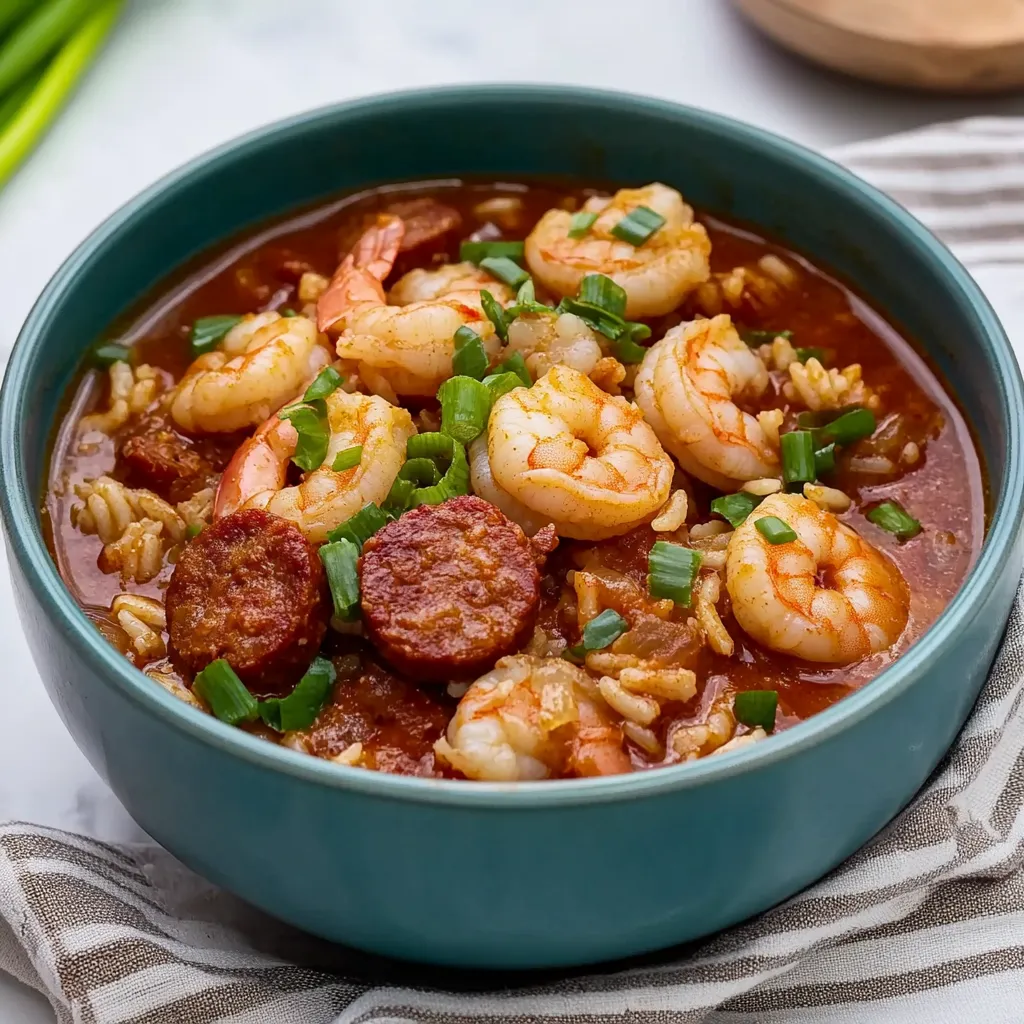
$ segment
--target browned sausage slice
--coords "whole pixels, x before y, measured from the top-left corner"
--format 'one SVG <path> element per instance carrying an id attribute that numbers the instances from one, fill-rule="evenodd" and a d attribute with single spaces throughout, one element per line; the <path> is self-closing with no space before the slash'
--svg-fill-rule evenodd
<path id="1" fill-rule="evenodd" d="M 180 435 L 161 419 L 154 418 L 145 421 L 125 440 L 121 448 L 120 457 L 129 480 L 150 489 L 174 502 L 183 500 L 202 487 L 214 473 L 214 467 L 196 448 L 190 441 Z"/>
<path id="2" fill-rule="evenodd" d="M 437 681 L 472 677 L 490 669 L 498 658 L 518 650 L 531 634 L 539 605 L 540 583 L 535 551 L 523 531 L 494 506 L 475 496 L 461 496 L 436 506 L 422 506 L 391 522 L 366 543 L 360 563 L 364 632 L 394 667 L 416 680 Z"/>
<path id="3" fill-rule="evenodd" d="M 392 281 L 418 266 L 423 266 L 431 260 L 457 257 L 458 232 L 462 224 L 462 217 L 458 211 L 431 198 L 424 197 L 391 203 L 386 211 L 403 219 L 405 230 L 399 254 L 392 271 Z"/>
<path id="4" fill-rule="evenodd" d="M 286 694 L 306 669 L 322 642 L 330 612 L 323 569 L 315 549 L 294 524 L 261 510 L 245 508 L 215 522 L 185 546 L 172 574 L 165 601 L 172 652 L 190 672 L 198 672 L 213 660 L 224 657 L 257 695 Z"/>

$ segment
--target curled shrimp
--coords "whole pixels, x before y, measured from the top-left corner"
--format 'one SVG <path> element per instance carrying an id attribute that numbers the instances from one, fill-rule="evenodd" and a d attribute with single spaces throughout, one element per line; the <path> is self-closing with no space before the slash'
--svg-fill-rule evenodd
<path id="1" fill-rule="evenodd" d="M 274 416 L 237 450 L 222 476 L 215 499 L 214 518 L 218 518 L 242 507 L 259 507 L 295 523 L 312 543 L 322 543 L 330 532 L 369 502 L 380 503 L 386 498 L 405 459 L 407 440 L 416 432 L 410 414 L 378 397 L 338 391 L 328 396 L 326 402 L 330 436 L 327 455 L 321 467 L 306 474 L 300 484 L 284 487 L 289 459 L 295 453 L 298 435 L 291 423 Z M 361 461 L 354 467 L 337 472 L 330 468 L 338 452 L 362 445 Z"/>
<path id="2" fill-rule="evenodd" d="M 198 357 L 189 367 L 171 396 L 170 412 L 177 425 L 189 432 L 231 432 L 261 423 L 276 410 L 301 393 L 307 383 L 331 361 L 331 354 L 311 320 L 301 316 L 283 318 L 275 311 L 246 316 L 225 335 L 217 350 Z"/>
<path id="3" fill-rule="evenodd" d="M 632 767 L 624 749 L 621 729 L 613 724 L 601 707 L 593 682 L 581 669 L 562 659 L 517 655 L 500 659 L 494 669 L 474 682 L 463 696 L 443 738 L 434 743 L 436 756 L 471 780 L 510 781 L 543 779 L 553 775 L 589 776 L 628 773 Z"/>
<path id="4" fill-rule="evenodd" d="M 552 521 L 542 516 L 539 516 L 513 497 L 496 483 L 491 472 L 486 434 L 482 434 L 469 446 L 469 455 L 471 488 L 474 494 L 497 507 L 523 530 L 526 535 L 532 537 Z"/>
<path id="5" fill-rule="evenodd" d="M 578 370 L 556 365 L 529 389 L 518 388 L 501 397 L 493 406 L 488 427 L 489 466 L 495 483 L 534 514 L 552 521 L 560 535 L 587 540 L 598 540 L 622 534 L 653 517 L 668 498 L 674 467 L 639 410 L 625 399 L 606 394 Z"/>
<path id="6" fill-rule="evenodd" d="M 629 317 L 650 317 L 672 312 L 690 291 L 708 279 L 711 246 L 704 226 L 694 222 L 693 211 L 677 191 L 657 182 L 640 188 L 619 190 L 613 197 L 590 197 L 581 210 L 598 216 L 583 238 L 569 237 L 572 213 L 554 208 L 543 215 L 525 241 L 525 257 L 530 270 L 546 289 L 560 296 L 575 296 L 584 275 L 596 273 L 608 276 L 625 289 L 627 297 L 625 314 Z M 661 215 L 665 222 L 640 247 L 617 238 L 610 232 L 626 215 L 642 205 Z"/>
<path id="7" fill-rule="evenodd" d="M 513 301 L 515 294 L 511 288 L 470 262 L 462 262 L 429 269 L 414 269 L 398 280 L 388 293 L 388 302 L 393 305 L 404 306 L 414 303 L 453 298 L 479 308 L 481 291 L 486 290 L 500 303 L 504 305 Z"/>
<path id="8" fill-rule="evenodd" d="M 570 313 L 525 313 L 514 320 L 508 327 L 507 354 L 522 353 L 527 367 L 534 378 L 542 376 L 554 365 L 565 365 L 588 375 L 595 369 L 603 354 L 597 335 L 580 317 Z"/>
<path id="9" fill-rule="evenodd" d="M 777 493 L 766 498 L 734 532 L 727 548 L 726 582 L 736 620 L 744 630 L 767 648 L 819 663 L 845 664 L 890 647 L 900 636 L 909 618 L 909 590 L 898 568 L 886 556 L 831 514 L 800 495 Z M 756 529 L 755 522 L 766 516 L 776 516 L 797 534 L 796 541 L 772 544 Z"/>
<path id="10" fill-rule="evenodd" d="M 712 318 L 680 324 L 647 351 L 635 381 L 635 399 L 665 448 L 677 458 L 684 470 L 722 491 L 734 489 L 736 482 L 779 476 L 778 446 L 756 417 L 740 409 L 735 399 L 762 395 L 770 379 L 761 358 L 740 339 L 727 314 Z"/>

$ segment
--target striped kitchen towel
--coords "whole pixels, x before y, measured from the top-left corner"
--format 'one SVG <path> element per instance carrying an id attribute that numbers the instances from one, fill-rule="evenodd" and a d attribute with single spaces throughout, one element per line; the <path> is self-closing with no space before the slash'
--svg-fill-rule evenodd
<path id="1" fill-rule="evenodd" d="M 124 848 L 19 822 L 0 826 L 0 966 L 46 994 L 60 1022 L 174 1024 L 314 1024 L 398 1021 L 515 1024 L 526 1021 L 579 1022 L 653 1021 L 776 1024 L 1024 1022 L 1024 614 L 1019 594 L 1006 638 L 972 718 L 928 786 L 884 832 L 822 882 L 751 922 L 694 945 L 637 961 L 568 975 L 490 976 L 408 967 L 321 943 L 282 926 L 201 881 L 157 847 Z M 909 206 L 952 246 L 990 292 L 1018 345 L 1024 338 L 1024 120 L 978 119 L 845 148 L 835 156 Z"/>

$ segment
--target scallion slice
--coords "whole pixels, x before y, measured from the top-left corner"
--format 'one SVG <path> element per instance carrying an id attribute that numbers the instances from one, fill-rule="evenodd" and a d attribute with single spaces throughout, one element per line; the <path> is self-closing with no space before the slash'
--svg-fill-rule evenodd
<path id="1" fill-rule="evenodd" d="M 480 260 L 478 265 L 493 277 L 516 289 L 530 277 L 529 273 L 506 256 L 490 256 Z"/>
<path id="2" fill-rule="evenodd" d="M 327 539 L 330 543 L 346 538 L 361 550 L 365 542 L 387 523 L 387 518 L 378 506 L 372 503 L 367 503 L 356 513 L 329 533 Z"/>
<path id="3" fill-rule="evenodd" d="M 230 725 L 253 721 L 258 715 L 258 703 L 235 672 L 226 659 L 216 659 L 196 675 L 191 688 L 207 703 L 215 716 L 220 720 Z"/>
<path id="4" fill-rule="evenodd" d="M 792 542 L 797 540 L 797 535 L 790 525 L 777 517 L 768 515 L 758 518 L 755 522 L 755 526 L 760 534 L 772 545 Z"/>
<path id="5" fill-rule="evenodd" d="M 90 353 L 90 361 L 96 368 L 108 368 L 116 362 L 130 362 L 131 351 L 128 347 L 113 343 L 106 343 L 94 347 Z"/>
<path id="6" fill-rule="evenodd" d="M 319 556 L 324 566 L 333 601 L 334 615 L 344 621 L 351 621 L 358 617 L 360 594 L 358 571 L 359 550 L 351 540 L 343 538 L 323 545 L 319 549 Z"/>
<path id="7" fill-rule="evenodd" d="M 575 239 L 580 239 L 586 236 L 598 217 L 597 213 L 583 211 L 579 211 L 572 215 L 568 232 L 568 237 Z"/>
<path id="8" fill-rule="evenodd" d="M 432 486 L 416 488 L 410 500 L 411 507 L 426 504 L 434 505 L 469 493 L 470 473 L 465 448 L 460 444 L 449 438 L 452 442 L 452 452 L 449 465 L 438 483 Z"/>
<path id="9" fill-rule="evenodd" d="M 497 334 L 502 341 L 507 340 L 507 334 L 508 322 L 505 311 L 489 290 L 481 290 L 480 294 L 482 309 L 493 325 Z"/>
<path id="10" fill-rule="evenodd" d="M 460 259 L 480 265 L 484 259 L 489 259 L 503 258 L 511 261 L 522 259 L 524 252 L 524 241 L 462 241 L 460 248 Z"/>
<path id="11" fill-rule="evenodd" d="M 749 690 L 737 693 L 734 698 L 734 715 L 739 722 L 752 728 L 760 727 L 769 732 L 774 731 L 778 699 L 777 691 L 771 690 Z"/>
<path id="12" fill-rule="evenodd" d="M 634 364 L 642 362 L 647 352 L 644 347 L 639 345 L 629 337 L 622 336 L 612 342 L 613 354 L 618 361 L 624 364 Z"/>
<path id="13" fill-rule="evenodd" d="M 553 308 L 538 302 L 536 298 L 536 291 L 532 278 L 528 278 L 519 288 L 515 304 L 505 310 L 505 319 L 508 324 L 517 317 L 525 313 L 544 314 L 555 312 Z"/>
<path id="14" fill-rule="evenodd" d="M 825 349 L 820 347 L 797 347 L 793 350 L 798 361 L 805 363 L 812 358 L 817 359 L 820 364 L 825 365 L 828 357 Z"/>
<path id="15" fill-rule="evenodd" d="M 469 445 L 486 427 L 492 401 L 492 393 L 489 387 L 478 380 L 465 376 L 456 376 L 449 379 L 442 384 L 437 394 L 442 416 L 441 431 L 462 444 Z"/>
<path id="16" fill-rule="evenodd" d="M 432 486 L 440 482 L 441 473 L 434 459 L 420 457 L 406 460 L 398 473 L 399 479 L 413 483 L 415 487 L 423 487 Z"/>
<path id="17" fill-rule="evenodd" d="M 495 367 L 494 376 L 505 373 L 513 373 L 517 375 L 524 386 L 531 387 L 533 382 L 530 372 L 526 366 L 524 357 L 520 352 L 516 352 Z"/>
<path id="18" fill-rule="evenodd" d="M 642 205 L 635 208 L 611 228 L 611 234 L 616 237 L 637 247 L 642 246 L 665 222 L 665 218 L 648 207 Z"/>
<path id="19" fill-rule="evenodd" d="M 325 398 L 339 388 L 344 382 L 344 378 L 334 367 L 328 366 L 321 371 L 307 389 L 303 396 L 303 401 L 308 402 Z"/>
<path id="20" fill-rule="evenodd" d="M 311 402 L 296 404 L 279 412 L 279 418 L 290 421 L 298 435 L 297 446 L 291 460 L 301 469 L 308 472 L 319 468 L 326 457 L 329 444 L 329 433 L 325 403 L 319 399 Z"/>
<path id="21" fill-rule="evenodd" d="M 625 290 L 612 279 L 602 274 L 587 274 L 581 281 L 577 297 L 580 302 L 595 306 L 620 319 L 624 319 L 627 297 Z"/>
<path id="22" fill-rule="evenodd" d="M 190 344 L 193 357 L 212 351 L 228 332 L 233 327 L 244 318 L 240 315 L 216 315 L 198 318 L 193 324 L 190 333 Z"/>
<path id="23" fill-rule="evenodd" d="M 753 329 L 740 332 L 742 340 L 748 345 L 752 347 L 756 347 L 766 343 L 771 343 L 776 337 L 780 337 L 789 340 L 793 337 L 793 332 L 789 330 L 774 330 Z"/>
<path id="24" fill-rule="evenodd" d="M 739 527 L 764 498 L 742 491 L 715 498 L 710 505 L 711 511 L 727 520 L 735 528 Z"/>
<path id="25" fill-rule="evenodd" d="M 470 377 L 478 380 L 486 374 L 489 360 L 480 337 L 469 326 L 462 326 L 454 333 L 454 340 L 453 369 L 455 374 Z"/>
<path id="26" fill-rule="evenodd" d="M 669 598 L 682 607 L 689 607 L 691 603 L 693 585 L 696 580 L 701 562 L 700 552 L 665 541 L 656 541 L 652 546 L 649 556 L 648 590 L 655 598 Z"/>
<path id="27" fill-rule="evenodd" d="M 841 446 L 850 445 L 857 441 L 871 436 L 876 428 L 876 421 L 873 412 L 866 408 L 858 407 L 849 410 L 819 429 L 819 436 L 822 442 L 832 441 Z"/>
<path id="28" fill-rule="evenodd" d="M 296 311 L 290 307 L 283 307 L 279 312 L 281 317 L 286 318 L 294 317 L 298 315 Z"/>
<path id="29" fill-rule="evenodd" d="M 524 386 L 521 378 L 515 372 L 503 372 L 489 375 L 483 379 L 482 383 L 491 391 L 491 398 L 492 404 L 505 394 L 519 387 Z"/>
<path id="30" fill-rule="evenodd" d="M 186 536 L 190 539 L 197 537 L 202 531 L 204 527 L 202 523 L 192 523 L 187 526 L 186 531 Z"/>
<path id="31" fill-rule="evenodd" d="M 356 445 L 340 451 L 336 454 L 331 467 L 334 472 L 342 472 L 353 468 L 359 465 L 362 459 L 363 451 L 363 445 Z"/>
<path id="32" fill-rule="evenodd" d="M 832 442 L 815 451 L 814 456 L 815 475 L 819 478 L 831 472 L 835 469 L 835 443 Z"/>
<path id="33" fill-rule="evenodd" d="M 582 631 L 581 643 L 565 651 L 563 656 L 582 661 L 589 652 L 605 649 L 609 646 L 629 629 L 627 621 L 617 612 L 612 609 L 606 609 L 587 622 Z"/>
<path id="34" fill-rule="evenodd" d="M 811 430 L 796 430 L 781 435 L 780 439 L 783 481 L 787 485 L 812 482 L 816 479 L 813 436 Z"/>
<path id="35" fill-rule="evenodd" d="M 315 721 L 329 694 L 336 677 L 336 671 L 331 661 L 319 656 L 314 659 L 309 668 L 287 697 L 266 699 L 260 702 L 258 708 L 260 718 L 271 728 L 279 732 L 286 732 L 308 728 Z"/>
<path id="36" fill-rule="evenodd" d="M 414 481 L 406 479 L 399 475 L 394 481 L 382 506 L 382 511 L 391 518 L 396 518 L 409 508 L 412 496 L 416 489 L 417 485 Z"/>
<path id="37" fill-rule="evenodd" d="M 406 455 L 407 459 L 422 458 L 435 459 L 439 457 L 447 459 L 451 458 L 453 447 L 453 439 L 449 436 L 439 432 L 424 432 L 408 438 Z"/>
<path id="38" fill-rule="evenodd" d="M 917 535 L 922 529 L 921 522 L 909 515 L 898 502 L 891 500 L 886 500 L 868 512 L 866 518 L 871 522 L 894 535 L 901 540 L 907 540 Z"/>

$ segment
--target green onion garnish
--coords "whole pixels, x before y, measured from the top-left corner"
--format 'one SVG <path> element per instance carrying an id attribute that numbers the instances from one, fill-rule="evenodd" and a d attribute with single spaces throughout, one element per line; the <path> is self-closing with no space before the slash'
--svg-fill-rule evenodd
<path id="1" fill-rule="evenodd" d="M 298 314 L 295 310 L 290 307 L 283 307 L 279 312 L 280 316 L 284 318 L 288 318 L 297 316 Z"/>
<path id="2" fill-rule="evenodd" d="M 253 721 L 258 715 L 258 703 L 225 659 L 216 659 L 195 676 L 192 688 L 210 707 L 215 716 L 220 720 L 230 725 Z"/>
<path id="3" fill-rule="evenodd" d="M 583 629 L 581 643 L 563 652 L 563 656 L 581 660 L 590 652 L 604 649 L 609 646 L 629 629 L 629 625 L 621 615 L 612 609 L 606 609 L 586 623 Z"/>
<path id="4" fill-rule="evenodd" d="M 762 516 L 755 521 L 755 526 L 760 534 L 771 544 L 778 544 L 787 543 L 797 540 L 797 535 L 791 526 L 776 516 Z"/>
<path id="5" fill-rule="evenodd" d="M 460 259 L 479 265 L 486 259 L 495 259 L 518 260 L 522 258 L 524 253 L 524 241 L 463 241 L 460 246 Z"/>
<path id="6" fill-rule="evenodd" d="M 468 463 L 464 447 L 447 434 L 437 433 L 427 433 L 412 436 L 407 444 L 407 455 L 409 459 L 420 457 L 447 459 L 448 465 L 439 482 L 433 485 L 417 487 L 409 499 L 409 508 L 424 504 L 437 504 L 468 493 L 470 477 Z"/>
<path id="7" fill-rule="evenodd" d="M 190 340 L 192 355 L 196 357 L 213 350 L 228 332 L 232 328 L 244 318 L 240 315 L 215 315 L 197 319 L 192 326 L 190 334 Z"/>
<path id="8" fill-rule="evenodd" d="M 108 368 L 116 362 L 130 362 L 131 350 L 124 346 L 113 343 L 105 343 L 97 346 L 90 351 L 90 360 L 93 365 L 99 368 Z"/>
<path id="9" fill-rule="evenodd" d="M 788 340 L 792 338 L 793 332 L 789 330 L 767 330 L 753 329 L 740 332 L 742 340 L 749 346 L 756 347 L 766 343 L 770 343 L 777 337 L 781 337 Z"/>
<path id="10" fill-rule="evenodd" d="M 359 465 L 362 459 L 363 451 L 363 445 L 356 445 L 340 451 L 336 455 L 331 467 L 334 472 L 342 472 L 353 468 Z"/>
<path id="11" fill-rule="evenodd" d="M 814 452 L 814 464 L 816 477 L 819 478 L 835 469 L 835 443 L 832 442 Z"/>
<path id="12" fill-rule="evenodd" d="M 787 485 L 798 483 L 812 482 L 816 479 L 813 436 L 811 430 L 798 430 L 783 434 L 780 438 L 783 482 Z"/>
<path id="13" fill-rule="evenodd" d="M 493 325 L 497 334 L 502 341 L 507 340 L 508 321 L 504 309 L 488 290 L 481 290 L 480 294 L 482 309 Z"/>
<path id="14" fill-rule="evenodd" d="M 471 377 L 478 380 L 486 374 L 488 367 L 489 360 L 479 335 L 467 326 L 461 326 L 454 334 L 453 370 L 456 375 Z"/>
<path id="15" fill-rule="evenodd" d="M 795 347 L 794 352 L 797 360 L 802 363 L 806 363 L 810 358 L 816 358 L 820 364 L 824 365 L 827 359 L 826 350 L 820 347 Z"/>
<path id="16" fill-rule="evenodd" d="M 344 621 L 351 621 L 358 617 L 360 594 L 358 571 L 358 562 L 360 551 L 352 541 L 344 538 L 322 545 L 319 549 L 319 556 L 324 566 L 333 601 L 334 615 Z"/>
<path id="17" fill-rule="evenodd" d="M 449 379 L 442 384 L 437 394 L 442 416 L 441 431 L 462 444 L 469 445 L 486 427 L 492 401 L 492 392 L 488 386 L 469 376 L 457 376 Z"/>
<path id="18" fill-rule="evenodd" d="M 326 457 L 329 444 L 329 434 L 325 403 L 321 400 L 315 400 L 311 402 L 296 404 L 279 412 L 279 418 L 290 421 L 298 435 L 295 453 L 291 460 L 301 469 L 308 472 L 319 468 Z"/>
<path id="19" fill-rule="evenodd" d="M 321 371 L 307 389 L 303 396 L 303 402 L 309 402 L 325 398 L 339 388 L 344 383 L 344 377 L 329 365 Z"/>
<path id="20" fill-rule="evenodd" d="M 197 537 L 203 530 L 203 523 L 194 523 L 188 525 L 186 529 L 186 534 L 189 539 Z"/>
<path id="21" fill-rule="evenodd" d="M 356 513 L 329 533 L 327 539 L 330 543 L 343 539 L 349 539 L 360 551 L 366 541 L 387 523 L 387 518 L 376 504 L 368 503 Z"/>
<path id="22" fill-rule="evenodd" d="M 394 518 L 399 516 L 410 507 L 411 498 L 417 487 L 416 481 L 406 479 L 399 475 L 394 481 L 387 497 L 382 505 L 382 511 L 390 517 Z"/>
<path id="23" fill-rule="evenodd" d="M 513 373 L 517 375 L 524 386 L 528 388 L 532 386 L 533 381 L 529 371 L 526 366 L 524 357 L 520 352 L 516 352 L 495 367 L 494 376 L 505 373 Z"/>
<path id="24" fill-rule="evenodd" d="M 580 211 L 572 215 L 568 232 L 568 237 L 575 239 L 584 238 L 598 218 L 598 213 Z"/>
<path id="25" fill-rule="evenodd" d="M 734 714 L 737 720 L 748 727 L 754 728 L 759 726 L 769 733 L 774 730 L 778 698 L 777 690 L 750 690 L 737 693 L 734 698 Z"/>
<path id="26" fill-rule="evenodd" d="M 875 416 L 870 409 L 857 407 L 849 410 L 819 429 L 819 437 L 822 442 L 834 441 L 838 445 L 845 446 L 872 435 L 876 428 Z"/>
<path id="27" fill-rule="evenodd" d="M 580 302 L 595 306 L 620 319 L 624 319 L 627 297 L 625 290 L 611 278 L 601 274 L 587 274 L 581 281 L 577 297 Z"/>
<path id="28" fill-rule="evenodd" d="M 648 207 L 641 205 L 631 211 L 611 229 L 611 234 L 619 239 L 638 247 L 643 245 L 665 222 L 665 218 Z"/>
<path id="29" fill-rule="evenodd" d="M 329 694 L 336 677 L 335 668 L 330 660 L 319 656 L 314 659 L 309 668 L 287 697 L 266 699 L 260 702 L 258 708 L 259 715 L 265 724 L 279 732 L 285 732 L 304 729 L 313 724 Z"/>
<path id="30" fill-rule="evenodd" d="M 536 291 L 532 278 L 528 278 L 519 288 L 515 304 L 505 310 L 505 319 L 508 324 L 517 317 L 525 313 L 545 314 L 555 312 L 553 308 L 536 301 Z"/>
<path id="31" fill-rule="evenodd" d="M 749 515 L 761 502 L 764 498 L 743 491 L 722 496 L 712 500 L 710 507 L 712 512 L 724 518 L 735 528 L 739 527 Z"/>
<path id="32" fill-rule="evenodd" d="M 898 502 L 888 499 L 872 509 L 867 513 L 866 518 L 871 522 L 902 540 L 910 539 L 921 532 L 922 527 L 920 522 L 908 514 Z"/>
<path id="33" fill-rule="evenodd" d="M 642 362 L 646 354 L 647 350 L 628 337 L 623 336 L 613 341 L 612 346 L 613 354 L 618 361 L 624 364 L 633 364 Z"/>
<path id="34" fill-rule="evenodd" d="M 503 372 L 489 375 L 483 379 L 482 383 L 491 391 L 491 400 L 492 404 L 505 394 L 516 388 L 524 386 L 521 378 L 515 372 Z"/>
<path id="35" fill-rule="evenodd" d="M 529 273 L 506 256 L 492 256 L 481 259 L 478 265 L 496 279 L 516 289 L 530 277 Z"/>
<path id="36" fill-rule="evenodd" d="M 692 587 L 697 577 L 701 562 L 700 552 L 665 541 L 656 541 L 652 546 L 649 556 L 648 590 L 655 598 L 669 598 L 682 607 L 689 607 L 691 603 Z"/>
<path id="37" fill-rule="evenodd" d="M 450 458 L 453 450 L 453 439 L 446 435 L 438 432 L 425 432 L 411 436 L 407 442 L 407 450 L 406 454 L 408 459 L 419 458 Z"/>
<path id="38" fill-rule="evenodd" d="M 429 458 L 418 457 L 407 460 L 400 469 L 398 476 L 401 480 L 409 481 L 417 487 L 433 486 L 441 481 L 441 472 L 434 460 Z"/>

